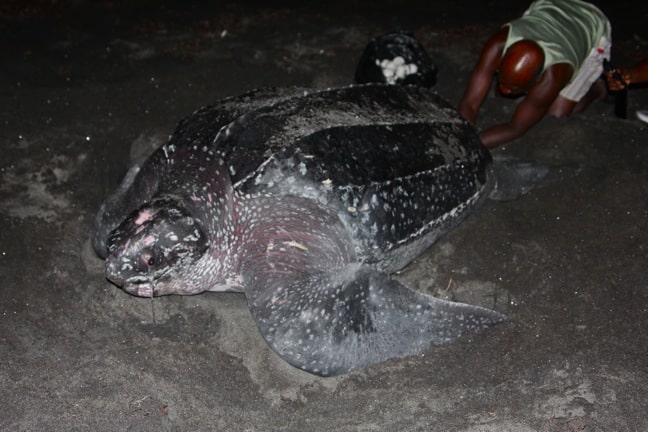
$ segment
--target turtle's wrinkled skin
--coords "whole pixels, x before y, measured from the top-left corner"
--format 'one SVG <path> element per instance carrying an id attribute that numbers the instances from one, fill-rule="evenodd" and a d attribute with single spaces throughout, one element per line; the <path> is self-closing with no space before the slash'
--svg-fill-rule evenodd
<path id="1" fill-rule="evenodd" d="M 272 349 L 290 364 L 320 376 L 338 375 L 389 359 L 425 352 L 431 345 L 453 341 L 465 331 L 480 330 L 504 321 L 504 315 L 483 308 L 444 301 L 413 291 L 388 275 L 405 266 L 460 221 L 487 195 L 492 185 L 491 158 L 478 139 L 476 131 L 433 91 L 411 86 L 359 85 L 315 91 L 294 88 L 256 91 L 203 108 L 181 122 L 169 141 L 139 167 L 132 167 L 117 190 L 103 204 L 94 220 L 93 245 L 98 255 L 106 259 L 106 277 L 131 294 L 148 297 L 171 294 L 195 294 L 205 291 L 244 291 L 257 326 Z"/>

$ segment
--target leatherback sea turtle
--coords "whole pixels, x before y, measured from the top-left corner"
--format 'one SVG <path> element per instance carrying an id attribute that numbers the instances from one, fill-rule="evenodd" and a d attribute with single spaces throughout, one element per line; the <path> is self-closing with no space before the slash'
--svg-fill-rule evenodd
<path id="1" fill-rule="evenodd" d="M 104 201 L 95 219 L 93 246 L 99 256 L 106 259 L 106 277 L 132 295 L 150 297 L 171 294 L 195 294 L 205 291 L 244 291 L 254 320 L 266 341 L 278 355 L 294 366 L 319 375 L 337 375 L 389 359 L 424 352 L 432 345 L 453 341 L 465 331 L 483 329 L 506 320 L 502 314 L 476 306 L 445 301 L 411 290 L 388 275 L 406 265 L 465 217 L 486 196 L 492 186 L 491 159 L 473 127 L 459 117 L 455 110 L 434 92 L 420 87 L 371 84 L 315 91 L 295 88 L 254 91 L 202 109 L 180 122 L 171 139 L 142 164 L 130 169 L 119 188 Z"/>

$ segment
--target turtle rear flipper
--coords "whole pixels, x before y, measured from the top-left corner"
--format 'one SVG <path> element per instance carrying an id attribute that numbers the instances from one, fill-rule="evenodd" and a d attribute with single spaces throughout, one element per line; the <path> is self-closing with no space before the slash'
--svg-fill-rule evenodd
<path id="1" fill-rule="evenodd" d="M 321 274 L 302 280 L 266 281 L 272 285 L 265 289 L 253 289 L 249 291 L 258 294 L 248 298 L 249 305 L 258 327 L 266 340 L 275 352 L 292 365 L 312 373 L 324 376 L 338 375 L 393 358 L 399 358 L 424 352 L 433 344 L 437 345 L 453 341 L 466 331 L 477 331 L 505 321 L 505 316 L 492 310 L 470 305 L 445 301 L 411 290 L 386 274 L 366 266 L 352 264 L 333 273 Z"/>

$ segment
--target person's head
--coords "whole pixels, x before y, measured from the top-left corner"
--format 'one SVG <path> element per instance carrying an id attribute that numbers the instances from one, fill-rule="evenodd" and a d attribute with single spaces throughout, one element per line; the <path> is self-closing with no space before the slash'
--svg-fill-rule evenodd
<path id="1" fill-rule="evenodd" d="M 498 77 L 499 91 L 504 95 L 517 95 L 527 92 L 531 87 L 542 70 L 544 63 L 544 53 L 541 47 L 536 43 L 530 40 L 520 40 L 509 47 L 502 58 L 499 65 L 498 72 Z"/>

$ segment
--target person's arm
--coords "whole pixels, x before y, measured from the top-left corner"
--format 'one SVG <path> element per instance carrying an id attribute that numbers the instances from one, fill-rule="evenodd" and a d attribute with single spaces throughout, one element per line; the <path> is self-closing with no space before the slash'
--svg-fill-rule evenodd
<path id="1" fill-rule="evenodd" d="M 614 73 L 609 71 L 606 74 L 609 91 L 619 91 L 626 87 L 627 85 L 648 82 L 648 58 L 646 58 L 630 68 L 616 68 L 616 71 L 620 74 L 623 79 L 623 82 L 617 79 Z"/>
<path id="2" fill-rule="evenodd" d="M 470 76 L 468 84 L 460 102 L 458 108 L 459 113 L 468 121 L 472 123 L 476 122 L 477 113 L 489 90 L 494 75 L 501 59 L 506 39 L 508 32 L 508 28 L 502 28 L 487 41 L 481 53 L 477 63 Z"/>
<path id="3" fill-rule="evenodd" d="M 648 58 L 646 58 L 631 68 L 630 69 L 630 83 L 635 83 L 635 84 L 648 82 Z"/>
<path id="4" fill-rule="evenodd" d="M 560 92 L 569 81 L 573 73 L 573 66 L 566 64 L 556 64 L 547 69 L 540 77 L 517 107 L 510 121 L 488 128 L 480 133 L 480 139 L 487 148 L 493 148 L 521 136 L 546 115 L 553 102 L 559 97 Z"/>

